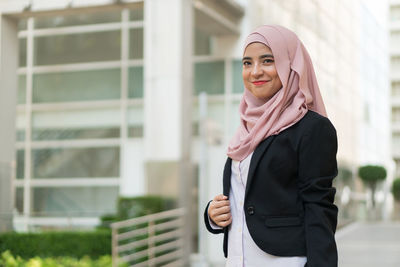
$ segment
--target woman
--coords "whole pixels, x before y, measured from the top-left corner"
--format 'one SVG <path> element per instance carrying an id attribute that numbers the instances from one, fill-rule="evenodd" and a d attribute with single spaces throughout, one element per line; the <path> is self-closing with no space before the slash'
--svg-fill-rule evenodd
<path id="1" fill-rule="evenodd" d="M 223 194 L 217 196 L 207 205 L 204 216 L 207 229 L 213 233 L 224 233 L 224 254 L 227 259 L 227 266 L 238 266 L 255 267 L 268 266 L 297 267 L 301 266 L 316 267 L 329 267 L 337 266 L 337 250 L 334 236 L 337 222 L 337 207 L 333 204 L 335 192 L 331 182 L 337 174 L 336 154 L 337 150 L 336 130 L 327 117 L 323 101 L 318 86 L 310 57 L 302 43 L 293 32 L 283 27 L 274 25 L 266 25 L 258 28 L 247 37 L 244 48 L 242 73 L 245 90 L 239 108 L 241 120 L 240 126 L 229 145 L 227 153 L 228 157 L 223 174 Z"/>

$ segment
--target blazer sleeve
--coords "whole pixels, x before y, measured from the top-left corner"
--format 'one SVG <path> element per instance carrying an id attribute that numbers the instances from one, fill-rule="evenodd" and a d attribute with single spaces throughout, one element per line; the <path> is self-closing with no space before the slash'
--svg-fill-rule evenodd
<path id="1" fill-rule="evenodd" d="M 336 230 L 338 209 L 333 203 L 336 189 L 332 187 L 332 180 L 337 176 L 337 163 L 336 159 L 337 147 L 337 140 L 336 131 L 334 127 L 328 119 L 324 117 L 318 120 L 309 127 L 306 134 L 302 138 L 299 149 L 299 188 L 300 196 L 303 202 L 304 210 L 304 216 L 307 256 L 307 267 L 337 267 L 338 262 L 337 249 L 334 235 Z"/>
<path id="2" fill-rule="evenodd" d="M 220 228 L 216 229 L 211 226 L 209 219 L 208 212 L 208 208 L 212 200 L 210 201 L 209 201 L 205 209 L 204 216 L 204 220 L 206 227 L 208 231 L 214 234 L 217 234 L 224 233 L 224 228 Z"/>

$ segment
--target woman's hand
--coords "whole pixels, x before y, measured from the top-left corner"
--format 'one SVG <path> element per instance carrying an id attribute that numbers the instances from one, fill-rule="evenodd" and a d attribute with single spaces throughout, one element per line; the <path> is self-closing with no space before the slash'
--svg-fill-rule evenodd
<path id="1" fill-rule="evenodd" d="M 227 197 L 222 194 L 215 196 L 213 200 L 210 204 L 208 210 L 208 214 L 210 219 L 217 225 L 221 227 L 225 227 L 231 224 L 232 220 L 232 217 L 230 211 L 230 203 Z"/>

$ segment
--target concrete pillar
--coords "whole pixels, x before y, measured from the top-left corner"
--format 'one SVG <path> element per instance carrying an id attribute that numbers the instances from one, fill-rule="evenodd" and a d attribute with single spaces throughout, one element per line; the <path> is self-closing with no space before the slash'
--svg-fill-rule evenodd
<path id="1" fill-rule="evenodd" d="M 144 8 L 145 12 L 145 91 L 144 95 L 145 115 L 144 134 L 147 188 L 149 193 L 177 197 L 180 206 L 187 208 L 188 213 L 186 227 L 187 242 L 185 246 L 186 251 L 185 256 L 191 250 L 192 238 L 191 229 L 196 213 L 191 206 L 192 201 L 193 177 L 190 157 L 191 137 L 191 109 L 192 87 L 192 53 L 193 9 L 191 0 L 146 0 Z"/>
<path id="2" fill-rule="evenodd" d="M 6 17 L 0 13 L 0 149 L 0 232 L 12 230 L 12 212 L 14 204 L 14 190 L 12 186 L 12 179 L 14 171 L 15 161 L 15 143 L 16 103 L 17 81 L 17 56 L 18 52 L 17 23 L 12 19 Z"/>

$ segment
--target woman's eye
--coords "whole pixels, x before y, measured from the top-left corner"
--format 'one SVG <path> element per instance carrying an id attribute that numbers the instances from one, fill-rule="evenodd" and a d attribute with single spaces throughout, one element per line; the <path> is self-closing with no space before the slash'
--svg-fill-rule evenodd
<path id="1" fill-rule="evenodd" d="M 272 63 L 275 61 L 272 59 L 266 59 L 262 62 L 265 63 Z"/>
<path id="2" fill-rule="evenodd" d="M 248 61 L 244 61 L 243 64 L 243 66 L 248 66 L 252 64 Z"/>

